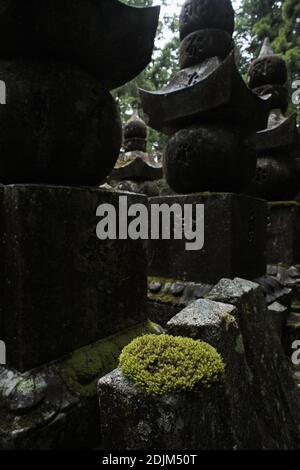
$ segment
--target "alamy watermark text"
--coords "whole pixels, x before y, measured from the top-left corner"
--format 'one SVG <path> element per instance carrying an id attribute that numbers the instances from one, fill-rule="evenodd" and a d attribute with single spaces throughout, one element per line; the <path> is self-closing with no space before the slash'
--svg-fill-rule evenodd
<path id="1" fill-rule="evenodd" d="M 111 204 L 102 204 L 97 208 L 96 215 L 101 218 L 96 229 L 97 237 L 101 240 L 123 240 L 127 239 L 138 240 L 160 240 L 186 240 L 185 249 L 189 251 L 198 251 L 202 249 L 204 245 L 204 204 L 187 204 L 181 205 L 175 202 L 171 205 L 165 204 L 150 204 L 149 209 L 148 206 L 140 203 L 128 205 L 128 200 L 127 196 L 119 196 L 119 203 L 118 208 Z"/>

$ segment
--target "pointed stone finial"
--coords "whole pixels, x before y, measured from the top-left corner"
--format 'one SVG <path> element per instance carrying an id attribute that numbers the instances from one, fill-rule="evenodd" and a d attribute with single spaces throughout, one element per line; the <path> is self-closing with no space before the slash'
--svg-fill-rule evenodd
<path id="1" fill-rule="evenodd" d="M 288 104 L 288 94 L 286 86 L 287 78 L 287 67 L 283 58 L 275 54 L 271 45 L 269 38 L 267 37 L 264 41 L 259 56 L 250 65 L 248 72 L 248 85 L 259 96 L 271 95 L 272 99 L 270 101 L 270 109 L 281 109 L 283 113 L 286 111 Z"/>
<path id="2" fill-rule="evenodd" d="M 269 38 L 267 36 L 264 40 L 264 41 L 259 54 L 259 58 L 262 58 L 275 55 Z"/>
<path id="3" fill-rule="evenodd" d="M 250 65 L 248 72 L 248 77 L 249 87 L 253 89 L 264 86 L 284 86 L 287 80 L 287 67 L 285 61 L 279 56 L 274 53 L 269 38 L 265 38 L 259 56 Z"/>

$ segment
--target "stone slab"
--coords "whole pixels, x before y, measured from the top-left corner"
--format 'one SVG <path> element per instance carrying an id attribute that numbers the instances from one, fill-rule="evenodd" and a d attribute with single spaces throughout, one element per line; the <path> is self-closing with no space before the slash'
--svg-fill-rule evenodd
<path id="1" fill-rule="evenodd" d="M 152 240 L 149 245 L 149 262 L 148 275 L 157 276 L 188 281 L 197 281 L 214 284 L 224 277 L 232 278 L 236 276 L 253 279 L 266 273 L 265 253 L 266 233 L 266 203 L 261 200 L 241 195 L 226 193 L 198 193 L 196 194 L 150 198 L 149 204 L 166 204 L 171 205 L 178 202 L 183 208 L 183 204 L 205 204 L 205 240 L 203 249 L 199 251 L 186 251 L 185 246 L 186 240 Z"/>
<path id="2" fill-rule="evenodd" d="M 102 444 L 102 449 L 123 449 L 134 450 L 138 449 L 157 450 L 165 449 L 170 450 L 198 449 L 207 450 L 232 448 L 231 435 L 227 426 L 228 421 L 227 417 L 228 411 L 224 397 L 224 388 L 222 384 L 215 384 L 207 389 L 203 388 L 196 392 L 174 394 L 161 397 L 146 394 L 138 390 L 125 378 L 120 370 L 117 369 L 99 380 L 98 387 Z"/>
<path id="3" fill-rule="evenodd" d="M 199 299 L 189 305 L 171 319 L 167 324 L 167 330 L 171 335 L 187 336 L 198 340 L 200 336 L 203 341 L 211 343 L 217 343 L 216 338 L 220 340 L 223 334 L 223 329 L 228 329 L 230 324 L 235 322 L 235 318 L 234 315 L 236 310 L 234 306 L 227 304 L 212 301 L 204 299 Z M 217 347 L 219 345 L 213 344 Z"/>
<path id="4" fill-rule="evenodd" d="M 120 240 L 99 241 L 96 234 L 96 227 L 100 219 L 96 214 L 97 206 L 106 203 L 118 206 L 119 193 L 90 188 L 79 188 L 31 185 L 14 185 L 0 187 L 0 282 L 1 286 L 0 305 L 0 323 L 1 339 L 6 342 L 8 366 L 24 371 L 55 359 L 76 349 L 145 320 L 147 283 L 146 276 L 146 248 L 144 241 Z M 128 203 L 138 202 L 147 204 L 147 198 L 140 195 L 128 194 Z"/>

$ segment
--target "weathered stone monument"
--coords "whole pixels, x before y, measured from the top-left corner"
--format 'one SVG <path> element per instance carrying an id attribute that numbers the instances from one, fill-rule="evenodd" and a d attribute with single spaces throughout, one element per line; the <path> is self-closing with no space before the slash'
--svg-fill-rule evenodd
<path id="1" fill-rule="evenodd" d="M 171 294 L 172 286 L 178 281 L 214 284 L 221 278 L 239 276 L 252 279 L 265 274 L 265 239 L 266 205 L 260 200 L 240 194 L 249 184 L 255 173 L 256 157 L 250 143 L 250 135 L 266 126 L 269 106 L 268 100 L 261 99 L 246 86 L 235 65 L 232 35 L 234 27 L 234 12 L 230 1 L 210 2 L 191 0 L 184 2 L 180 17 L 180 70 L 163 89 L 157 92 L 141 91 L 142 105 L 150 126 L 170 136 L 164 155 L 164 166 L 165 176 L 170 187 L 180 195 L 150 199 L 150 204 L 167 204 L 172 210 L 172 204 L 178 204 L 183 208 L 185 204 L 205 204 L 205 247 L 198 251 L 185 251 L 183 240 L 152 240 L 149 249 L 149 262 L 150 285 L 170 285 L 169 293 L 159 287 L 156 294 L 150 288 L 151 302 L 173 298 L 177 304 L 181 293 Z"/>
<path id="2" fill-rule="evenodd" d="M 0 49 L 0 79 L 5 81 L 7 88 L 7 104 L 1 107 L 1 131 L 0 193 L 0 275 L 1 283 L 0 322 L 1 340 L 5 341 L 7 364 L 0 369 L 0 448 L 39 448 L 89 446 L 96 445 L 96 378 L 112 369 L 123 345 L 137 334 L 148 330 L 145 304 L 146 286 L 146 248 L 143 241 L 97 239 L 97 207 L 102 204 L 118 205 L 119 194 L 87 186 L 99 184 L 112 169 L 119 154 L 121 142 L 121 125 L 118 111 L 109 91 L 136 76 L 150 61 L 158 22 L 159 8 L 132 8 L 114 0 L 85 1 L 47 0 L 22 2 L 15 0 L 10 2 L 0 1 L 1 44 Z M 128 195 L 128 202 L 145 202 L 145 196 Z"/>
<path id="3" fill-rule="evenodd" d="M 298 194 L 299 188 L 300 173 L 295 157 L 295 153 L 299 147 L 299 138 L 296 123 L 296 114 L 286 117 L 284 116 L 288 106 L 287 73 L 286 64 L 282 58 L 274 54 L 268 38 L 264 42 L 259 57 L 250 65 L 248 73 L 249 86 L 260 96 L 270 96 L 269 104 L 270 108 L 267 128 L 254 135 L 253 144 L 258 157 L 255 177 L 248 188 L 247 193 L 257 197 L 263 198 L 269 201 L 268 208 L 269 213 L 267 253 L 267 262 L 271 264 L 284 263 L 290 266 L 300 262 L 300 248 L 298 242 L 300 231 L 300 204 L 294 200 Z"/>
<path id="4" fill-rule="evenodd" d="M 149 196 L 156 196 L 160 194 L 161 188 L 163 186 L 167 187 L 166 183 L 164 183 L 163 176 L 162 164 L 154 160 L 147 150 L 147 134 L 148 130 L 145 123 L 138 114 L 136 109 L 132 116 L 124 126 L 123 130 L 124 142 L 123 144 L 124 150 L 120 155 L 112 172 L 107 179 L 107 183 L 115 189 L 145 194 Z"/>
<path id="5" fill-rule="evenodd" d="M 142 90 L 141 97 L 144 111 L 150 126 L 171 136 L 166 149 L 164 162 L 167 182 L 179 193 L 193 193 L 201 191 L 219 191 L 239 193 L 243 191 L 253 176 L 255 168 L 255 159 L 247 139 L 252 131 L 262 129 L 266 123 L 267 102 L 259 98 L 246 87 L 237 69 L 234 58 L 232 35 L 234 26 L 234 12 L 230 1 L 213 2 L 189 1 L 183 5 L 180 20 L 180 35 L 181 39 L 180 60 L 181 69 L 162 90 L 152 93 Z"/>

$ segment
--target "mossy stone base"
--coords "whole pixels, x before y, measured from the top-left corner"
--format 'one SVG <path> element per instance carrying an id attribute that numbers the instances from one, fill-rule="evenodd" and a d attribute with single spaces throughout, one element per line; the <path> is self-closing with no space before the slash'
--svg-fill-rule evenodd
<path id="1" fill-rule="evenodd" d="M 165 449 L 172 450 L 197 449 L 201 446 L 201 450 L 222 449 L 228 449 L 233 447 L 230 431 L 227 427 L 228 419 L 228 410 L 224 396 L 224 388 L 222 384 L 215 384 L 208 389 L 203 388 L 195 392 L 185 392 L 158 397 L 137 390 L 123 375 L 119 368 L 99 380 L 98 389 L 100 412 L 101 432 L 103 436 L 102 445 L 104 449 L 126 449 L 130 450 L 143 449 L 152 450 Z"/>
<path id="2" fill-rule="evenodd" d="M 151 323 L 137 325 L 118 334 L 99 341 L 75 351 L 57 361 L 23 374 L 8 369 L 4 367 L 0 367 L 0 450 L 81 449 L 90 449 L 99 445 L 101 440 L 97 394 L 97 383 L 98 379 L 116 367 L 121 350 L 136 337 L 142 334 L 158 332 L 158 328 Z M 41 380 L 45 383 L 43 400 L 35 400 L 33 384 L 31 389 L 29 385 Z M 20 405 L 16 411 L 16 401 Z M 26 391 L 27 397 L 20 393 Z M 19 400 L 16 392 L 18 388 L 19 394 Z"/>

